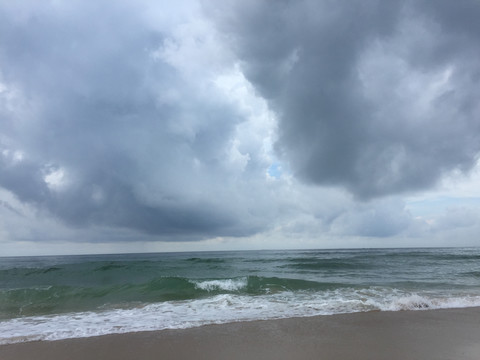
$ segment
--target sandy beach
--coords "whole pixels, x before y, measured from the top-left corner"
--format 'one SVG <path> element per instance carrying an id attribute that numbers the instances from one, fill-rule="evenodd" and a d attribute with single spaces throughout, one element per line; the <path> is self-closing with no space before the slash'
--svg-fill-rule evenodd
<path id="1" fill-rule="evenodd" d="M 0 346 L 0 360 L 21 360 L 26 359 L 47 360 L 68 359 L 72 360 L 95 359 L 232 359 L 370 359 L 410 360 L 417 359 L 480 360 L 480 308 L 439 310 L 361 313 L 264 321 L 242 322 L 220 325 L 213 325 L 181 330 L 168 330 L 153 332 L 144 332 L 65 340 L 30 342 Z"/>

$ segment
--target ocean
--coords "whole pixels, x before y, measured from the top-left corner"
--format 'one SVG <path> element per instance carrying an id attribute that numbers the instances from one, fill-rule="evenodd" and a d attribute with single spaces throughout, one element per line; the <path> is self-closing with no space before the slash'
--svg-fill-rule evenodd
<path id="1" fill-rule="evenodd" d="M 480 248 L 299 250 L 134 254 L 33 257 L 0 257 L 0 344 L 39 340 L 52 340 L 141 331 L 188 328 L 202 325 L 243 321 L 375 311 L 421 310 L 480 306 Z"/>

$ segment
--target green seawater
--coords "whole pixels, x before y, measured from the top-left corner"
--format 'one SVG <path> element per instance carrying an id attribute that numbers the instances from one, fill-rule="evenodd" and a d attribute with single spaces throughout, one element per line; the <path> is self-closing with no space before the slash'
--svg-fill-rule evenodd
<path id="1" fill-rule="evenodd" d="M 250 296 L 266 295 L 281 292 L 318 292 L 349 288 L 354 289 L 377 287 L 420 293 L 448 293 L 459 296 L 476 295 L 480 290 L 480 250 L 476 248 L 460 249 L 392 249 L 336 250 L 261 251 L 109 255 L 0 258 L 0 319 L 10 319 L 20 317 L 96 310 L 110 308 L 126 308 L 143 304 L 206 298 L 221 294 L 232 294 Z"/>

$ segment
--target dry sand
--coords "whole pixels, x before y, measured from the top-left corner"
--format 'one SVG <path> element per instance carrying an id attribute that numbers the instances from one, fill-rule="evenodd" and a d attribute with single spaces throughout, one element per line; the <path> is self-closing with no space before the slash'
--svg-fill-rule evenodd
<path id="1" fill-rule="evenodd" d="M 243 322 L 221 325 L 213 325 L 183 330 L 171 330 L 113 335 L 56 341 L 42 341 L 0 346 L 0 360 L 88 360 L 92 359 L 115 360 L 129 359 L 136 360 L 163 359 L 305 359 L 377 360 L 431 360 L 480 360 L 480 308 L 465 309 L 389 312 L 376 312 L 265 321 Z"/>

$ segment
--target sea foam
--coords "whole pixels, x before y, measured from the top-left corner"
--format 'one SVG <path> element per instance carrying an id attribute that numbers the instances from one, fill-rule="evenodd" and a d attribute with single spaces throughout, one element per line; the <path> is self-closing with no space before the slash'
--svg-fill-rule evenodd
<path id="1" fill-rule="evenodd" d="M 208 280 L 203 281 L 193 280 L 189 281 L 198 289 L 209 291 L 219 290 L 232 291 L 237 291 L 242 289 L 246 287 L 248 283 L 247 277 L 242 277 L 244 278 L 234 279 Z"/>
<path id="2" fill-rule="evenodd" d="M 250 296 L 231 294 L 222 294 L 200 299 L 180 301 L 170 301 L 139 306 L 128 309 L 115 309 L 97 312 L 84 312 L 45 316 L 38 316 L 12 319 L 0 322 L 0 344 L 4 344 L 37 340 L 53 340 L 95 336 L 108 334 L 169 329 L 181 329 L 210 324 L 220 324 L 230 322 L 312 316 L 371 311 L 391 311 L 436 309 L 480 306 L 480 296 L 456 297 L 452 298 L 430 297 L 406 293 L 394 289 L 371 288 L 362 290 L 354 289 L 343 289 L 314 293 L 296 293 L 288 291 L 266 296 Z M 231 289 L 242 286 L 239 279 Z M 218 286 L 203 282 L 202 286 Z M 227 286 L 225 282 L 220 286 Z"/>

